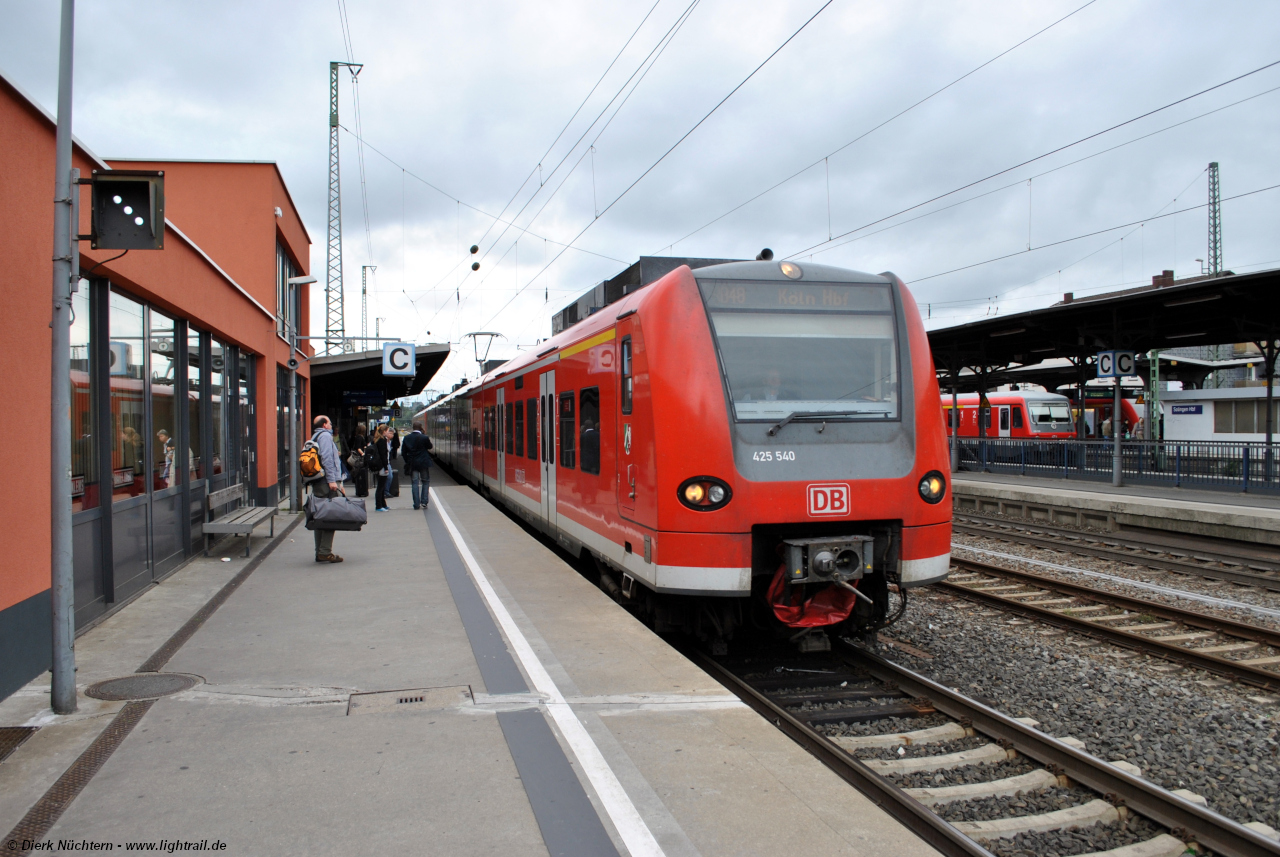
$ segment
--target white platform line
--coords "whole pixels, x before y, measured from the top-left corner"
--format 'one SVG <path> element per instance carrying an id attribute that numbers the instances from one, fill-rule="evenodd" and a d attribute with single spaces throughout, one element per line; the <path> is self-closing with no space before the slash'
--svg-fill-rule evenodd
<path id="1" fill-rule="evenodd" d="M 952 550 L 959 550 L 1016 561 L 1079 575 L 1107 580 L 1145 590 L 1220 607 L 1251 612 L 1274 618 L 1280 618 L 1280 610 L 1268 608 L 1144 582 L 1120 576 L 1042 561 L 1034 560 L 1021 556 L 967 546 L 953 543 Z"/>
<path id="2" fill-rule="evenodd" d="M 442 519 L 477 586 L 537 691 L 545 696 L 547 708 L 569 747 L 578 761 L 632 857 L 665 857 L 665 854 L 601 752 L 530 645 L 490 583 L 449 515 L 435 490 L 431 489 L 430 494 Z"/>

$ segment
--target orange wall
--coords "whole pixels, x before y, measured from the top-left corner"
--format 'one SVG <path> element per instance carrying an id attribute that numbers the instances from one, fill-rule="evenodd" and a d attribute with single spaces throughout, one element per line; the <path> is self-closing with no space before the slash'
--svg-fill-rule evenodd
<path id="1" fill-rule="evenodd" d="M 288 360 L 288 345 L 275 331 L 275 242 L 279 238 L 304 274 L 309 267 L 309 240 L 276 168 L 272 164 L 121 162 L 120 168 L 163 169 L 166 173 L 166 216 L 190 240 L 167 228 L 164 251 L 132 251 L 118 260 L 102 264 L 93 275 L 107 277 L 130 292 L 259 357 L 257 374 L 258 484 L 267 487 L 276 483 L 276 366 Z M 22 468 L 0 468 L 0 520 L 5 521 L 5 561 L 0 566 L 0 611 L 50 587 L 50 503 L 43 474 L 49 473 L 49 451 L 39 440 L 50 413 L 50 338 L 55 130 L 51 121 L 0 77 L 0 153 L 7 170 L 0 189 L 0 399 L 13 404 L 7 411 L 12 421 L 16 408 L 35 430 L 37 441 L 24 447 Z M 86 269 L 119 251 L 90 251 L 88 242 L 81 242 L 81 267 Z M 86 178 L 98 164 L 77 148 L 74 163 Z M 82 233 L 88 233 L 88 187 L 81 190 Z M 300 333 L 308 332 L 305 294 Z M 279 204 L 283 217 L 275 218 L 273 208 Z M 305 362 L 299 374 L 310 374 Z"/>

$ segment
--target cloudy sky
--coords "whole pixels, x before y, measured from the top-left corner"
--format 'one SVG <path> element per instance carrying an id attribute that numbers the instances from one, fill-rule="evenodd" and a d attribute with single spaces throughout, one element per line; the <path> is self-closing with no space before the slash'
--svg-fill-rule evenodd
<path id="1" fill-rule="evenodd" d="M 645 254 L 750 258 L 760 249 L 873 272 L 893 270 L 909 283 L 933 327 L 1046 305 L 1061 297 L 1140 284 L 1167 267 L 1186 277 L 1206 255 L 1207 163 L 1220 162 L 1224 199 L 1280 184 L 1280 64 L 935 201 L 929 200 L 1279 60 L 1280 4 L 1263 0 L 1047 0 L 1043 2 L 903 0 L 671 0 L 627 2 L 345 2 L 349 43 L 338 2 L 80 2 L 77 17 L 75 131 L 101 156 L 277 160 L 313 238 L 312 271 L 323 275 L 326 219 L 328 62 L 350 58 L 365 64 L 359 78 L 365 193 L 350 74 L 341 74 L 341 148 L 348 331 L 358 334 L 360 266 L 375 263 L 369 325 L 405 339 L 462 344 L 433 385 L 439 389 L 476 370 L 466 332 L 500 331 L 491 357 L 507 357 L 549 335 L 550 315 L 583 290 Z M 49 107 L 56 105 L 58 3 L 0 0 L 0 69 Z M 1225 264 L 1237 272 L 1280 265 L 1280 189 L 1224 201 Z M 652 165 L 821 8 L 820 14 L 657 165 Z M 973 73 L 882 127 L 876 127 L 969 72 Z M 468 246 L 480 245 L 480 271 L 471 273 Z"/>

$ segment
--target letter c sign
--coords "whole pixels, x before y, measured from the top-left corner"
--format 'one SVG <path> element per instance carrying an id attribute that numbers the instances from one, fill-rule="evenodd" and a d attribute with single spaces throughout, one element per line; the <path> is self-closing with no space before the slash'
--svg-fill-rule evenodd
<path id="1" fill-rule="evenodd" d="M 416 374 L 416 347 L 413 343 L 399 342 L 392 342 L 383 344 L 382 375 L 387 376 L 404 376 L 411 377 Z"/>
<path id="2" fill-rule="evenodd" d="M 833 484 L 812 484 L 807 487 L 807 510 L 809 515 L 813 517 L 838 516 L 847 516 L 850 512 L 850 486 L 846 483 L 835 483 Z"/>

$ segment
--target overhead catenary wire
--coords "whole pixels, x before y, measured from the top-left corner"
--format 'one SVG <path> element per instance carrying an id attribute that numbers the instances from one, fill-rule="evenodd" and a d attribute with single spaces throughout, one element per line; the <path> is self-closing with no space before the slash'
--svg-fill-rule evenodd
<path id="1" fill-rule="evenodd" d="M 625 96 L 589 145 L 594 145 L 663 54 L 692 14 L 701 0 L 692 0 L 689 4 L 622 84 L 575 141 L 571 144 L 552 170 L 542 180 L 547 183 L 557 173 L 600 120 L 625 92 Z M 544 184 L 539 187 L 525 202 L 502 231 L 483 252 L 479 260 L 481 264 L 496 247 L 510 228 L 520 228 L 513 225 L 538 196 Z M 549 198 L 554 198 L 567 180 L 567 175 L 551 194 Z M 581 154 L 573 167 L 580 165 L 582 158 Z M 545 209 L 548 199 L 539 210 Z"/>
<path id="2" fill-rule="evenodd" d="M 713 115 L 736 93 L 829 7 L 834 0 L 827 1 L 816 11 L 736 85 L 701 118 L 606 206 L 601 210 L 601 217 L 609 211 Z M 493 315 L 485 325 L 487 328 L 527 287 L 527 283 Z M 568 244 L 572 247 L 600 218 L 592 218 Z M 568 248 L 559 251 L 547 266 L 553 264 Z"/>
<path id="3" fill-rule="evenodd" d="M 1278 86 L 1216 108 L 1085 156 L 1034 174 L 1028 178 L 1040 178 L 1177 128 L 1280 90 Z M 964 199 L 895 223 L 875 231 L 836 240 L 821 249 L 814 251 L 814 255 L 819 255 L 847 245 L 952 209 L 1020 185 L 1023 179 L 1018 180 Z"/>
<path id="4" fill-rule="evenodd" d="M 1194 99 L 1279 65 L 1279 59 L 1181 98 L 1048 151 L 978 179 L 966 183 L 958 187 L 845 232 L 832 238 L 788 254 L 784 257 L 789 259 L 813 252 L 830 243 L 945 198 L 1054 155 Z"/>
<path id="5" fill-rule="evenodd" d="M 1092 5 L 1097 0 L 1090 0 L 1079 7 L 968 71 L 936 90 L 855 137 L 826 155 L 802 168 L 666 246 L 671 247 L 682 242 L 780 187 L 876 132 L 1012 52 L 1033 40 Z"/>
<path id="6" fill-rule="evenodd" d="M 1209 207 L 1209 203 L 1202 204 L 1082 234 L 1037 246 L 1029 250 L 1021 250 L 922 277 L 912 278 L 914 284 L 1022 255 L 1130 227 L 1138 227 L 1150 222 Z M 1226 202 L 1274 190 L 1280 187 L 1280 183 L 1224 198 L 1220 201 Z"/>

